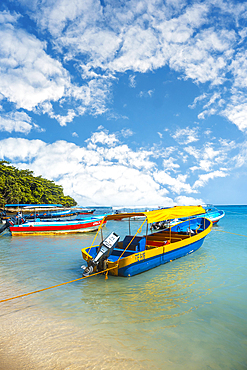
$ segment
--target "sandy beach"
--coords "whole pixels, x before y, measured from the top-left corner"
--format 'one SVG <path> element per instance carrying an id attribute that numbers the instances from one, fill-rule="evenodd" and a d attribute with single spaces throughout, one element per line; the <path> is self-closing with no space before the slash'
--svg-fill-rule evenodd
<path id="1" fill-rule="evenodd" d="M 66 320 L 41 310 L 39 306 L 36 305 L 35 300 L 32 296 L 1 303 L 0 318 L 1 323 L 0 340 L 0 369 L 6 370 L 19 369 L 31 370 L 32 369 L 40 370 L 63 369 L 75 370 L 84 369 L 109 369 L 113 370 L 126 369 L 140 370 L 146 368 L 135 360 L 126 358 L 89 334 Z M 5 283 L 1 281 L 0 296 L 4 298 L 13 296 L 14 291 Z"/>

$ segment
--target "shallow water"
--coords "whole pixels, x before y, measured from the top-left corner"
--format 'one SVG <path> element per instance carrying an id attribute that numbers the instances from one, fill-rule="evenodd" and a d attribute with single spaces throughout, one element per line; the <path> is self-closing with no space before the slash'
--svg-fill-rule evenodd
<path id="1" fill-rule="evenodd" d="M 18 348 L 16 338 L 21 339 L 24 331 L 26 342 L 21 359 L 25 365 L 30 358 L 43 369 L 142 369 L 235 369 L 246 369 L 247 325 L 246 313 L 247 301 L 246 289 L 247 285 L 246 273 L 247 251 L 247 206 L 223 206 L 218 208 L 225 210 L 226 215 L 206 238 L 201 248 L 192 254 L 131 278 L 111 277 L 106 281 L 103 276 L 97 276 L 6 303 L 1 303 L 1 321 L 6 326 L 1 338 L 2 355 L 6 350 L 5 343 L 12 340 Z M 6 234 L 0 238 L 0 259 L 1 299 L 54 285 L 81 277 L 81 266 L 83 262 L 80 251 L 82 247 L 90 245 L 94 234 L 12 237 Z M 104 232 L 105 237 L 109 231 L 115 231 L 122 236 L 128 232 L 128 221 L 108 222 Z M 56 359 L 55 366 L 44 351 L 46 347 L 51 348 Z M 16 330 L 7 335 L 8 328 L 15 323 Z M 29 350 L 35 346 L 35 357 Z M 30 320 L 36 323 L 30 330 Z M 33 337 L 35 332 L 35 338 L 42 338 L 41 343 Z"/>

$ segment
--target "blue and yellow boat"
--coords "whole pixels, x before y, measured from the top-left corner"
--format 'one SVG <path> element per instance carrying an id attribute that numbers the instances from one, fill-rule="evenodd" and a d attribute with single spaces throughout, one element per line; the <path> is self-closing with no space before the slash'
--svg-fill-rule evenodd
<path id="1" fill-rule="evenodd" d="M 95 237 L 91 246 L 82 249 L 82 253 L 83 259 L 87 262 L 87 266 L 81 266 L 84 270 L 83 277 L 96 272 L 107 271 L 112 275 L 129 277 L 143 272 L 198 250 L 201 246 L 205 238 L 211 230 L 212 226 L 212 222 L 204 217 L 195 218 L 195 215 L 200 215 L 206 212 L 201 206 L 178 206 L 172 208 L 157 210 L 146 212 L 128 213 L 109 215 L 102 220 L 102 224 L 110 220 L 129 219 L 140 217 L 144 218 L 143 222 L 134 235 L 126 235 L 124 239 L 120 242 L 120 238 L 114 231 L 104 239 L 102 234 L 102 242 L 98 245 L 94 246 Z M 178 218 L 186 218 L 187 219 L 165 230 L 149 233 L 149 224 L 156 222 Z M 146 235 L 139 236 L 145 224 L 146 222 Z M 102 228 L 99 227 L 98 232 Z"/>

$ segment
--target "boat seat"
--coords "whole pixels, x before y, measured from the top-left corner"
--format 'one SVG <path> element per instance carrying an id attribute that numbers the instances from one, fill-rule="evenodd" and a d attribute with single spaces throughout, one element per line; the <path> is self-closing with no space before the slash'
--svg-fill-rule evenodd
<path id="1" fill-rule="evenodd" d="M 169 240 L 164 241 L 158 240 L 147 240 L 147 246 L 152 247 L 160 247 L 171 243 L 170 242 Z"/>
<path id="2" fill-rule="evenodd" d="M 114 248 L 114 250 L 113 250 L 111 255 L 108 258 L 108 260 L 113 262 L 117 261 L 122 254 L 123 252 L 125 253 L 123 254 L 122 258 L 126 257 L 131 256 L 131 255 L 136 253 L 136 251 L 128 250 L 124 251 L 124 250 L 125 249 Z"/>
<path id="3" fill-rule="evenodd" d="M 128 246 L 127 250 L 129 251 L 140 252 L 145 250 L 146 243 L 146 239 L 145 237 L 141 237 L 135 236 L 133 240 L 132 241 L 133 236 L 129 235 L 127 236 L 125 236 L 124 241 L 123 239 L 122 246 L 123 250 Z M 129 245 L 130 241 L 132 243 Z M 121 245 L 119 242 L 119 246 Z"/>

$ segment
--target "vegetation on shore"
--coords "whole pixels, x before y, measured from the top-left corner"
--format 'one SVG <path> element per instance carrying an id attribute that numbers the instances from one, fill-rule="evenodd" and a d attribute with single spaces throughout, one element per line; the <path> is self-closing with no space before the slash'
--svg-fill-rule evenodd
<path id="1" fill-rule="evenodd" d="M 40 176 L 35 177 L 32 170 L 19 170 L 6 161 L 0 161 L 0 207 L 3 208 L 5 204 L 13 204 L 17 203 L 24 204 L 61 204 L 66 207 L 70 207 L 78 204 L 72 197 L 64 195 L 62 186 L 56 185 L 53 181 L 45 179 Z"/>

